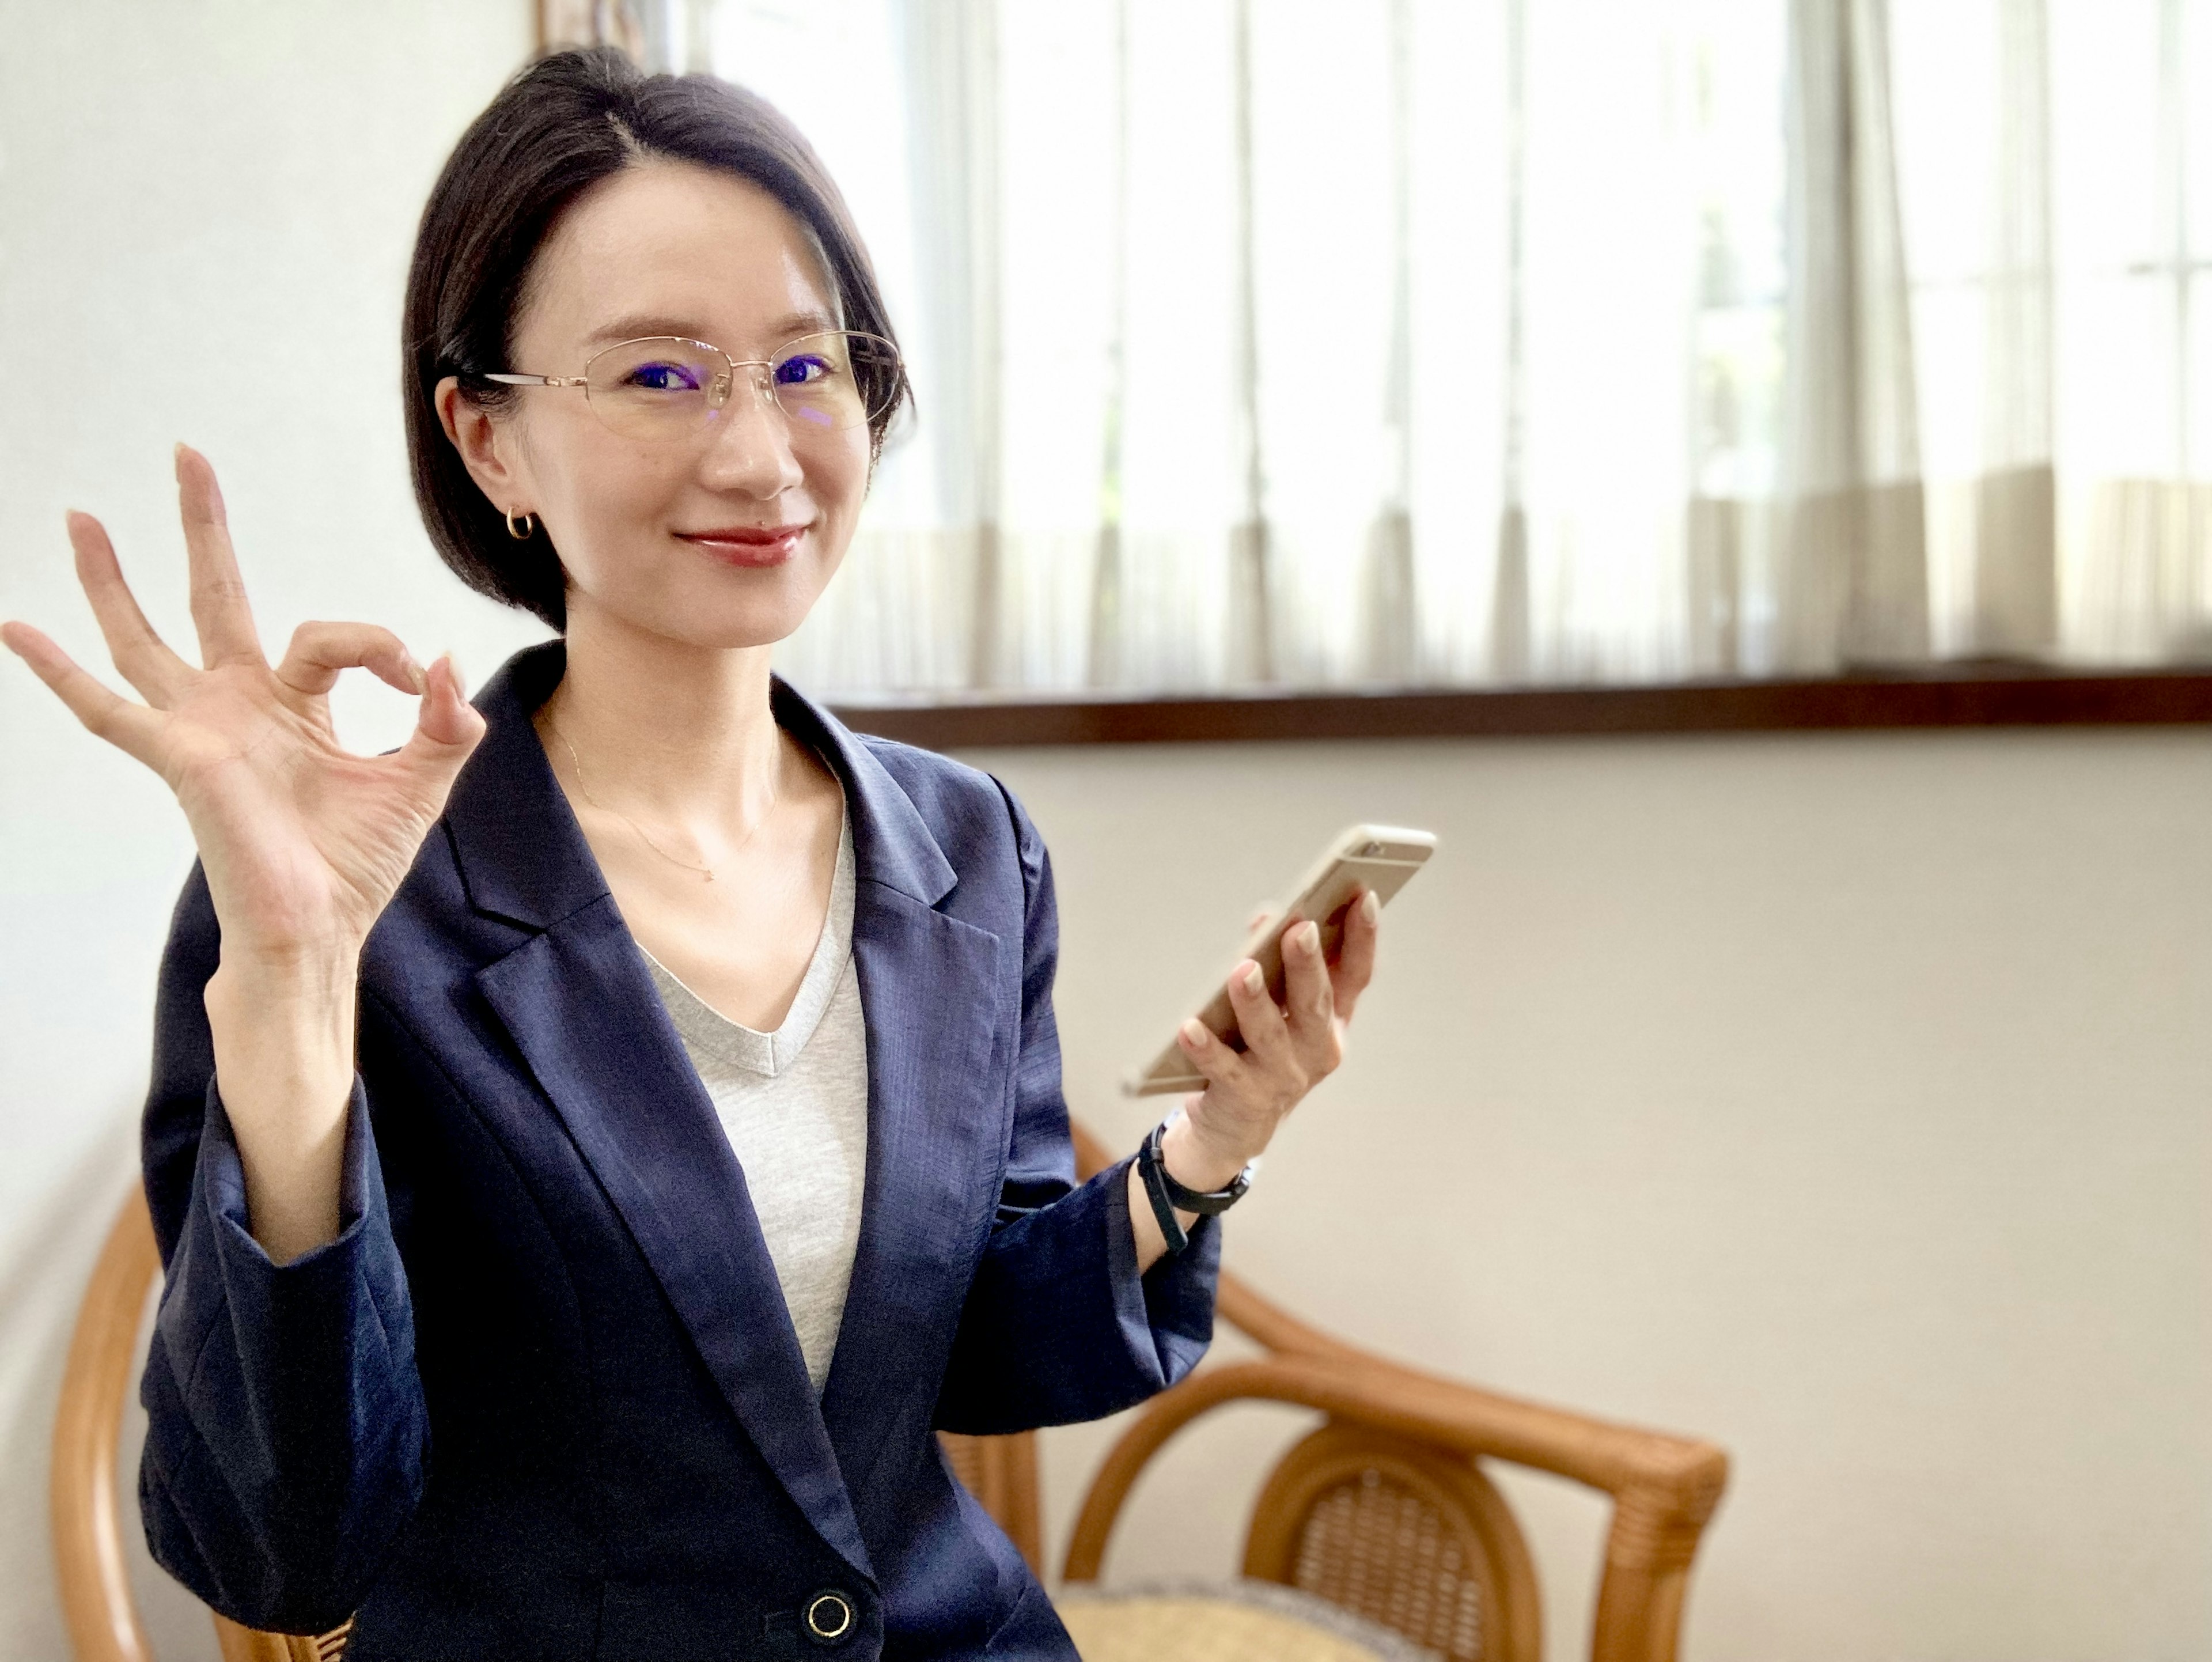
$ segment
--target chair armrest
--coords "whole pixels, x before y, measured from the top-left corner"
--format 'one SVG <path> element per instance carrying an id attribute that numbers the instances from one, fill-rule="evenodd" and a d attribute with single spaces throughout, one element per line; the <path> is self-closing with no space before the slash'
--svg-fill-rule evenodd
<path id="1" fill-rule="evenodd" d="M 1387 1430 L 1468 1456 L 1486 1456 L 1567 1476 L 1614 1496 L 1638 1520 L 1636 1533 L 1675 1539 L 1686 1529 L 1690 1550 L 1726 1482 L 1727 1456 L 1710 1443 L 1613 1423 L 1437 1379 L 1340 1346 L 1340 1355 L 1286 1355 L 1203 1368 L 1153 1400 L 1107 1456 L 1079 1513 L 1063 1572 L 1068 1580 L 1095 1580 L 1117 1513 L 1145 1464 L 1177 1431 L 1215 1408 L 1239 1400 L 1275 1401 L 1315 1409 L 1338 1418 Z"/>
<path id="2" fill-rule="evenodd" d="M 1217 1312 L 1272 1353 L 1264 1360 L 1203 1367 L 1147 1404 L 1106 1458 L 1080 1509 L 1064 1563 L 1066 1581 L 1096 1580 L 1118 1513 L 1144 1464 L 1184 1426 L 1215 1408 L 1237 1400 L 1275 1400 L 1321 1410 L 1336 1419 L 1413 1438 L 1440 1451 L 1440 1458 L 1489 1457 L 1566 1476 L 1614 1498 L 1590 1646 L 1593 1662 L 1674 1662 L 1689 1567 L 1729 1476 L 1728 1456 L 1711 1443 L 1616 1423 L 1461 1385 L 1371 1355 L 1301 1322 L 1227 1271 L 1218 1283 Z M 1110 1163 L 1105 1146 L 1077 1123 L 1072 1125 L 1078 1172 L 1085 1178 Z"/>

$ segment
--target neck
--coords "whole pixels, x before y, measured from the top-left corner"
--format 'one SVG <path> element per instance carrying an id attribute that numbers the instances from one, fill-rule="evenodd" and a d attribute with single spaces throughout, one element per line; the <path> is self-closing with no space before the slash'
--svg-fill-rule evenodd
<path id="1" fill-rule="evenodd" d="M 782 741 L 769 702 L 770 647 L 698 648 L 643 631 L 594 611 L 577 611 L 568 618 L 565 677 L 538 715 L 538 723 L 564 778 L 572 770 L 563 739 L 576 752 L 593 798 L 605 807 L 648 815 L 664 824 L 740 828 L 752 824 L 776 796 Z"/>

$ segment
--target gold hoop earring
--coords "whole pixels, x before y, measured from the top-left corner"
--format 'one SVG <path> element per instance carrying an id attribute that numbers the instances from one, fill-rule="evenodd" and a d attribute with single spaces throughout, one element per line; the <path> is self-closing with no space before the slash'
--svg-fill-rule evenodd
<path id="1" fill-rule="evenodd" d="M 506 525 L 509 536 L 518 540 L 526 539 L 533 535 L 537 528 L 537 521 L 534 514 L 526 513 L 520 515 L 520 526 L 518 526 L 518 516 L 511 508 L 505 512 Z"/>

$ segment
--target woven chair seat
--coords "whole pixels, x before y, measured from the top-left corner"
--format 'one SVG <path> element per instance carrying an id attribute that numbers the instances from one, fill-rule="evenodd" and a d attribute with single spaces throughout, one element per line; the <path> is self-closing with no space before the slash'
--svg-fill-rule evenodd
<path id="1" fill-rule="evenodd" d="M 1436 1654 L 1316 1596 L 1270 1582 L 1241 1580 L 1231 1582 L 1103 1591 L 1089 1586 L 1066 1589 L 1054 1605 L 1085 1662 L 1433 1662 Z"/>

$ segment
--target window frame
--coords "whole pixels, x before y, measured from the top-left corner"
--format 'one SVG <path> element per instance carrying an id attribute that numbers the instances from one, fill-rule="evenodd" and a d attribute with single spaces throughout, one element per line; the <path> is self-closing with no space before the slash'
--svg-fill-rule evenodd
<path id="1" fill-rule="evenodd" d="M 1258 692 L 1170 697 L 1101 694 L 1085 697 L 974 696 L 903 700 L 832 701 L 835 714 L 854 729 L 933 750 L 1202 742 L 1224 743 L 1428 739 L 1516 739 L 1990 728 L 2107 728 L 2212 727 L 2212 669 L 2186 667 L 2121 672 L 2043 667 L 2013 662 L 1952 663 L 1922 673 L 1857 673 L 1823 679 L 1712 680 L 1597 686 Z"/>

